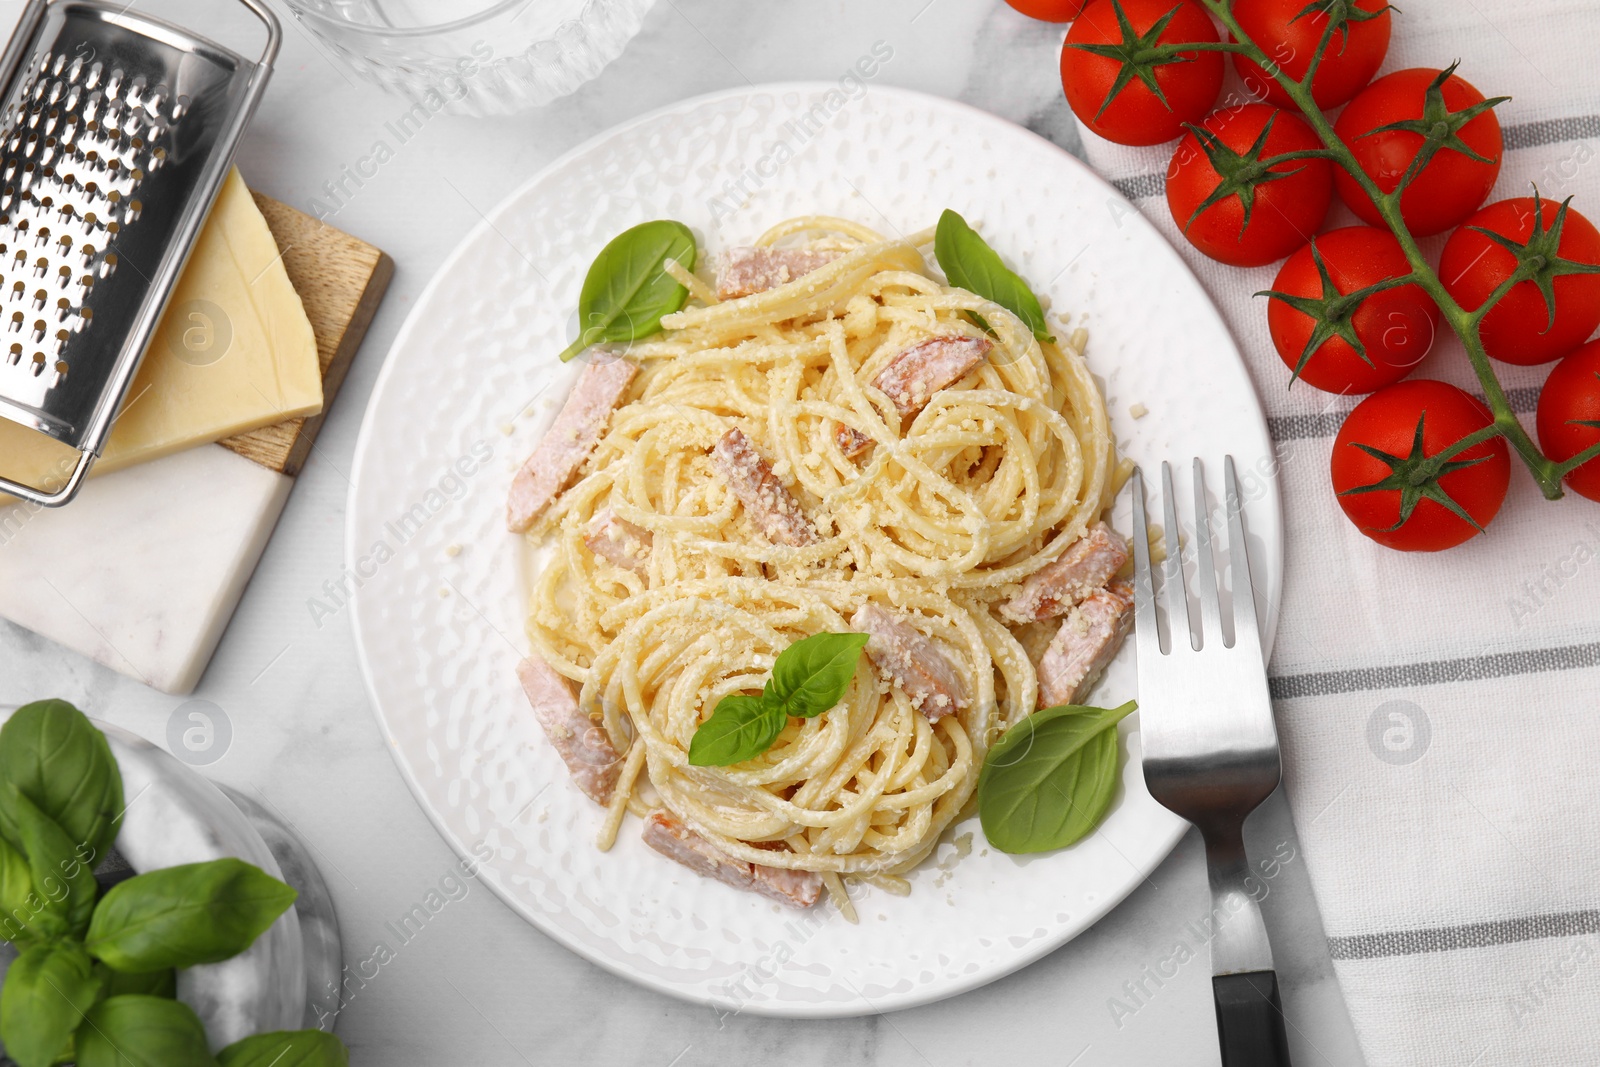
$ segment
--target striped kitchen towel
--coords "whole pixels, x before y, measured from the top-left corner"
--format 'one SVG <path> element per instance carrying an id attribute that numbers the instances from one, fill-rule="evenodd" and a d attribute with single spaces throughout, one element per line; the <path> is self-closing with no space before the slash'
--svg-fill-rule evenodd
<path id="1" fill-rule="evenodd" d="M 1600 505 L 1577 497 L 1546 503 L 1517 464 L 1507 505 L 1484 536 L 1436 556 L 1394 553 L 1362 537 L 1339 511 L 1328 477 L 1332 437 L 1352 401 L 1289 382 L 1267 334 L 1265 302 L 1250 295 L 1271 285 L 1276 267 L 1240 271 L 1205 260 L 1180 237 L 1164 198 L 1164 173 L 1173 147 L 1128 150 L 1082 132 L 1087 156 L 1183 253 L 1233 328 L 1266 409 L 1279 456 L 1288 544 L 1280 629 L 1271 671 L 1285 759 L 1285 780 L 1341 984 L 1371 1067 L 1597 1064 L 1600 1052 L 1600 698 Z M 1436 0 L 1408 0 L 1396 14 L 1386 71 L 1462 61 L 1459 73 L 1487 95 L 1512 95 L 1499 109 L 1507 151 L 1494 199 L 1527 194 L 1532 182 L 1550 200 L 1576 194 L 1575 208 L 1600 221 L 1600 64 L 1594 57 L 1600 10 L 1594 0 L 1543 0 L 1515 5 Z M 1446 332 L 1417 373 L 1476 388 L 1458 341 Z M 1501 368 L 1516 408 L 1529 421 L 1546 368 Z M 1328 227 L 1356 221 L 1339 206 Z M 1436 256 L 1442 237 L 1423 244 Z"/>

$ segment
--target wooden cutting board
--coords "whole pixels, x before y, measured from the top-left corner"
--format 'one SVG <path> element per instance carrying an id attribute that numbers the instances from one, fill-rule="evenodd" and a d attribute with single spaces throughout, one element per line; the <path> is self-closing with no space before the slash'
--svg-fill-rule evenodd
<path id="1" fill-rule="evenodd" d="M 0 615 L 156 688 L 186 694 L 196 686 L 244 590 L 310 452 L 324 415 L 292 419 L 90 480 L 70 507 L 46 511 L 21 503 L 0 511 Z M 324 414 L 331 408 L 394 271 L 393 261 L 379 249 L 258 192 L 254 197 L 279 247 L 288 278 L 300 296 L 315 335 L 323 379 Z"/>

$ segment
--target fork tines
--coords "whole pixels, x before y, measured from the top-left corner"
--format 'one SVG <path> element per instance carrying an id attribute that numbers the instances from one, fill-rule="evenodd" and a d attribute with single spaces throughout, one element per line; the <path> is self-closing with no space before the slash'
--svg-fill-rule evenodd
<path id="1" fill-rule="evenodd" d="M 1200 629 L 1196 634 L 1191 627 L 1170 463 L 1162 462 L 1166 556 L 1162 564 L 1162 583 L 1170 637 L 1164 650 L 1160 638 L 1151 565 L 1142 471 L 1136 467 L 1132 475 L 1133 538 L 1136 639 L 1141 664 L 1150 663 L 1150 657 L 1179 653 L 1178 634 L 1188 635 L 1188 649 L 1247 649 L 1259 660 L 1260 640 L 1236 472 L 1232 455 L 1225 457 L 1225 491 L 1232 590 L 1233 641 L 1225 641 L 1203 466 L 1198 457 L 1194 461 L 1196 579 L 1199 587 Z"/>

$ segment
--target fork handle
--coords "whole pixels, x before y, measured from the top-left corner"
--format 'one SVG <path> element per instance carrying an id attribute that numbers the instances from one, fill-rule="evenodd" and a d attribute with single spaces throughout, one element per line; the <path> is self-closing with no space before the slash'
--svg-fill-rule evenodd
<path id="1" fill-rule="evenodd" d="M 1275 970 L 1263 970 L 1213 976 L 1214 999 L 1223 1067 L 1290 1067 L 1281 1001 Z"/>

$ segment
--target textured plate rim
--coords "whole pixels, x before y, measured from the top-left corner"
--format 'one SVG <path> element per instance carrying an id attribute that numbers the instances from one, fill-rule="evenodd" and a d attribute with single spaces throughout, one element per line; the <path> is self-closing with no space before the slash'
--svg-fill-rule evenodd
<path id="1" fill-rule="evenodd" d="M 855 1017 L 920 1006 L 957 996 L 1008 976 L 1046 956 L 1094 926 L 1133 892 L 1170 854 L 1190 826 L 1174 816 L 1173 828 L 1152 852 L 1149 866 L 1138 865 L 1122 887 L 1096 901 L 1073 931 L 1060 939 L 1044 938 L 1020 951 L 1006 964 L 953 980 L 933 990 L 921 986 L 909 992 L 843 1004 L 780 1001 L 740 1002 L 677 985 L 627 967 L 623 961 L 599 955 L 540 914 L 524 908 L 515 895 L 484 863 L 477 878 L 519 918 L 584 960 L 620 978 L 681 1001 L 758 1016 L 814 1019 Z M 567 162 L 614 137 L 672 113 L 759 94 L 826 92 L 837 87 L 827 81 L 784 81 L 734 87 L 674 101 L 607 128 L 566 150 L 512 189 L 461 236 L 418 295 L 389 348 L 365 406 L 354 449 L 345 520 L 345 563 L 351 567 L 357 553 L 357 499 L 375 420 L 396 369 L 392 354 L 410 340 L 425 306 L 478 239 L 495 230 L 495 220 L 511 204 Z M 1230 346 L 1229 354 L 1250 379 L 1236 340 L 1203 285 L 1167 240 L 1122 193 L 1080 159 L 1032 131 L 972 105 L 936 95 L 894 86 L 873 86 L 871 95 L 954 112 L 1005 137 L 1021 136 L 1043 145 L 1109 196 L 1127 205 L 1127 213 L 1154 243 L 1172 271 L 1180 272 L 1199 296 L 1201 306 Z M 398 771 L 417 804 L 443 842 L 464 861 L 477 859 L 444 823 L 409 764 L 398 753 L 378 693 L 366 649 L 360 611 L 351 612 L 354 645 L 371 710 Z M 1269 504 L 1277 538 L 1265 543 L 1269 559 L 1254 563 L 1253 570 L 1265 563 L 1277 582 L 1266 591 L 1269 605 L 1281 602 L 1284 534 L 1281 493 L 1274 468 L 1262 504 Z M 1272 451 L 1264 411 L 1252 387 L 1251 426 Z M 1273 610 L 1266 626 L 1264 653 L 1270 659 L 1279 617 Z"/>

